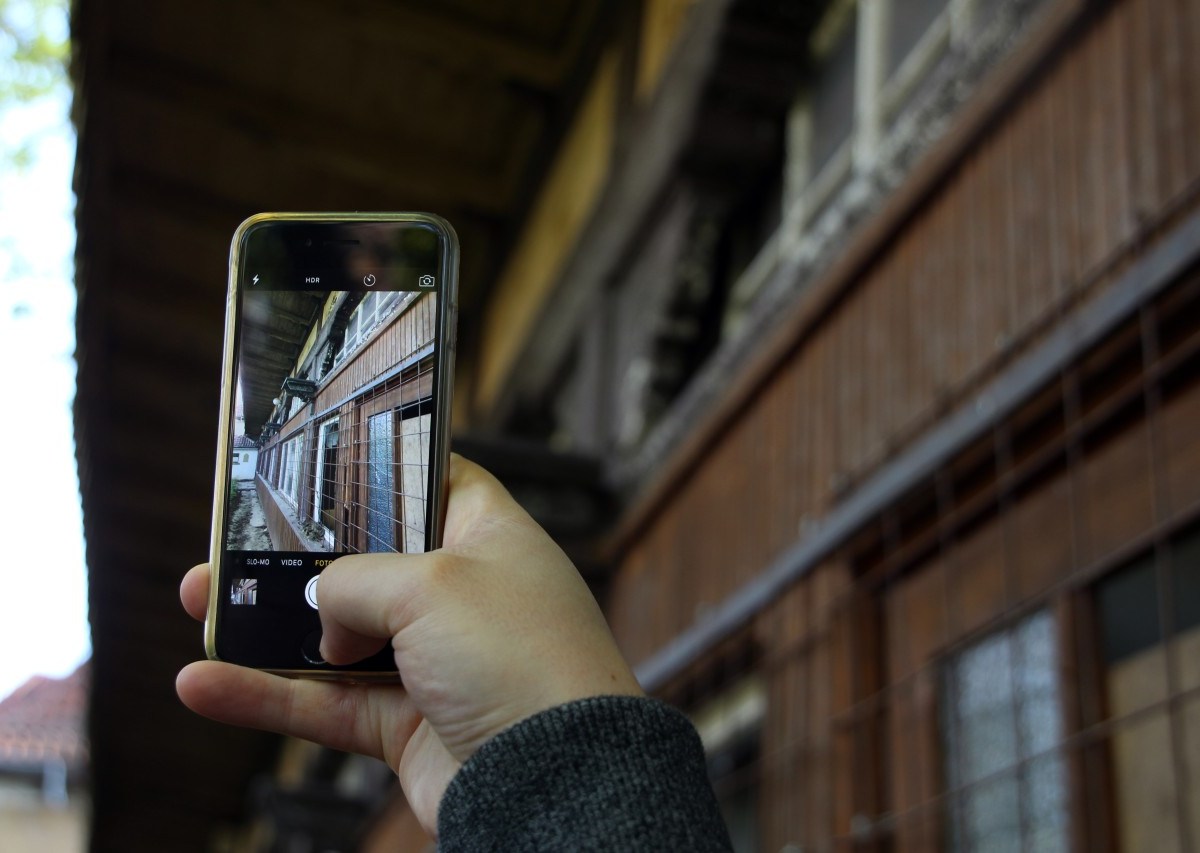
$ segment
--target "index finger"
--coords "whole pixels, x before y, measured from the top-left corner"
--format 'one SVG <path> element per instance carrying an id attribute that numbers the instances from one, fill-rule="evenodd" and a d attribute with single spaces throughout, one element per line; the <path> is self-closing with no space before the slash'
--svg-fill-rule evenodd
<path id="1" fill-rule="evenodd" d="M 180 598 L 186 612 L 195 619 L 199 621 L 204 621 L 208 605 L 210 576 L 210 566 L 207 562 L 195 566 L 188 571 L 181 582 L 180 591 Z"/>
<path id="2" fill-rule="evenodd" d="M 469 539 L 471 531 L 483 520 L 527 515 L 495 477 L 482 467 L 457 454 L 450 455 L 448 500 L 444 541 L 444 547 L 452 550 Z"/>

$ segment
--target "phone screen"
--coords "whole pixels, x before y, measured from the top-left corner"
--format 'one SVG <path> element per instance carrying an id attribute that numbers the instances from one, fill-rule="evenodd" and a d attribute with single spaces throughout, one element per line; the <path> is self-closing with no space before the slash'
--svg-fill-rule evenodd
<path id="1" fill-rule="evenodd" d="M 265 221 L 243 230 L 235 257 L 234 309 L 231 415 L 225 469 L 225 510 L 220 533 L 217 656 L 240 663 L 274 669 L 320 666 L 317 577 L 337 556 L 354 553 L 423 552 L 437 545 L 448 402 L 446 313 L 453 296 L 453 239 L 435 220 L 371 222 Z M 354 669 L 394 670 L 389 648 Z"/>

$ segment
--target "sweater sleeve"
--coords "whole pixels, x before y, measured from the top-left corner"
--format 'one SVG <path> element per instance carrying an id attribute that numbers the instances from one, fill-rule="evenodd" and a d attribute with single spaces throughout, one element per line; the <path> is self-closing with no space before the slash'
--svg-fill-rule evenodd
<path id="1" fill-rule="evenodd" d="M 537 714 L 486 742 L 452 779 L 438 811 L 439 850 L 448 853 L 472 851 L 613 850 L 626 851 L 729 851 L 731 844 L 707 776 L 703 749 L 695 730 L 685 716 L 664 703 L 648 698 L 608 696 L 577 701 Z"/>

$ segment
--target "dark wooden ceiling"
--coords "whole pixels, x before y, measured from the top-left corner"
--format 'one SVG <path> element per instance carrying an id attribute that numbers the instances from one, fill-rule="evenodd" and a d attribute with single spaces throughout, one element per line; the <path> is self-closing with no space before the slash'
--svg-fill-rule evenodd
<path id="1" fill-rule="evenodd" d="M 284 380 L 295 366 L 314 322 L 318 319 L 329 291 L 277 291 L 260 294 L 259 311 L 244 310 L 239 374 L 236 379 L 242 395 L 246 436 L 257 437 L 270 416 Z M 347 301 L 344 295 L 338 304 L 343 305 Z"/>
<path id="2" fill-rule="evenodd" d="M 250 777 L 268 767 L 277 745 L 272 738 L 210 724 L 182 709 L 174 695 L 173 676 L 184 663 L 202 656 L 201 631 L 178 606 L 177 587 L 184 570 L 207 557 L 228 242 L 239 220 L 261 210 L 429 210 L 454 222 L 463 243 L 460 360 L 469 359 L 479 311 L 569 118 L 619 5 L 598 0 L 437 0 L 200 0 L 189 4 L 106 0 L 75 0 L 72 18 L 78 152 L 78 394 L 75 413 L 87 546 L 94 655 L 90 732 L 94 767 L 93 850 L 208 850 L 214 832 L 242 817 Z"/>

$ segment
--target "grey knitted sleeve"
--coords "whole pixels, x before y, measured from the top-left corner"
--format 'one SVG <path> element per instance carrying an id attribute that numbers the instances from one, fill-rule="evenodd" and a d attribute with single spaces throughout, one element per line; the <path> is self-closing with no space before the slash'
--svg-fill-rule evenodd
<path id="1" fill-rule="evenodd" d="M 732 847 L 708 779 L 701 742 L 687 718 L 666 704 L 653 699 L 614 696 L 580 700 L 537 714 L 486 742 L 453 778 L 441 803 L 438 817 L 439 851 L 541 851 L 554 850 L 679 851 L 729 851 Z"/>

